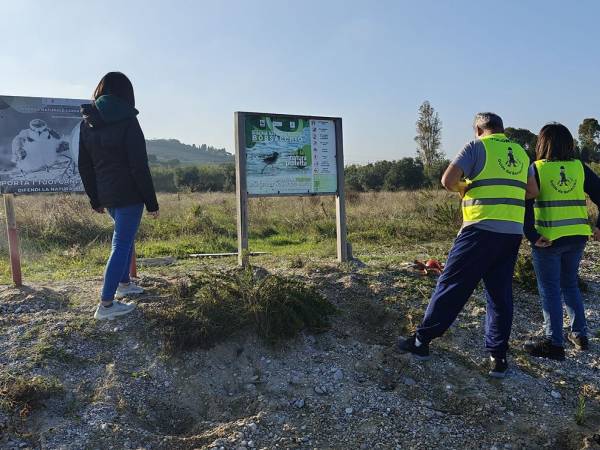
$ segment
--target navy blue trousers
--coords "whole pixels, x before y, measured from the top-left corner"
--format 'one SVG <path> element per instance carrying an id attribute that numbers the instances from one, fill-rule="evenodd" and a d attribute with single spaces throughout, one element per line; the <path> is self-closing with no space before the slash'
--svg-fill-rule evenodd
<path id="1" fill-rule="evenodd" d="M 512 325 L 513 311 L 512 279 L 522 235 L 497 233 L 476 228 L 472 226 L 463 230 L 456 239 L 448 257 L 447 264 L 438 281 L 422 322 L 417 329 L 417 336 L 421 342 L 427 343 L 443 334 L 452 324 L 481 280 L 484 281 L 487 304 L 487 310 L 485 330 L 485 347 L 493 356 L 502 357 L 506 355 Z"/>

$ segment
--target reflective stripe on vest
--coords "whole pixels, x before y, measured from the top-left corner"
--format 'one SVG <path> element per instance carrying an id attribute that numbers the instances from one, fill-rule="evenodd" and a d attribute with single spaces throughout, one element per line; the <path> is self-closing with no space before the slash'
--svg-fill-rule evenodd
<path id="1" fill-rule="evenodd" d="M 486 186 L 512 186 L 519 187 L 526 190 L 526 183 L 517 180 L 496 178 L 492 178 L 490 179 L 486 179 L 474 181 L 468 185 L 468 190 L 473 189 L 477 187 Z"/>
<path id="2" fill-rule="evenodd" d="M 472 180 L 467 180 L 467 188 L 462 203 L 463 219 L 466 225 L 484 220 L 502 220 L 523 223 L 524 219 L 526 186 L 528 165 L 529 159 L 524 149 L 518 144 L 507 139 L 504 134 L 499 133 L 486 136 L 480 139 L 485 149 L 486 157 L 484 167 L 481 172 Z"/>
<path id="3" fill-rule="evenodd" d="M 558 161 L 539 160 L 535 162 L 540 182 L 540 193 L 534 205 L 535 225 L 538 232 L 548 239 L 553 240 L 566 236 L 580 235 L 588 236 L 592 233 L 589 225 L 584 188 L 585 174 L 582 163 L 578 160 Z"/>

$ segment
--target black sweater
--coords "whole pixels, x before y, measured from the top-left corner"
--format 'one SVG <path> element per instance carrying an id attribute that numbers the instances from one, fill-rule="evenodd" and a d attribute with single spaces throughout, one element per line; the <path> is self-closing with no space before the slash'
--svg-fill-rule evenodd
<path id="1" fill-rule="evenodd" d="M 137 118 L 137 110 L 115 96 L 102 96 L 94 103 L 81 106 L 84 120 L 81 126 L 79 153 L 79 172 L 93 208 L 106 207 L 122 207 L 144 202 L 147 211 L 157 211 L 159 208 L 148 164 L 145 139 Z"/>
<path id="2" fill-rule="evenodd" d="M 600 179 L 587 165 L 583 164 L 584 172 L 584 191 L 598 208 L 600 205 Z M 533 245 L 541 236 L 535 228 L 534 205 L 535 199 L 526 200 L 526 206 L 524 228 L 524 233 L 526 237 Z M 587 237 L 581 236 L 566 236 L 553 241 L 553 246 L 564 245 L 578 241 L 587 240 Z M 540 184 L 539 175 L 537 169 L 534 165 L 536 180 L 539 187 Z M 596 226 L 600 228 L 600 215 L 599 215 Z"/>

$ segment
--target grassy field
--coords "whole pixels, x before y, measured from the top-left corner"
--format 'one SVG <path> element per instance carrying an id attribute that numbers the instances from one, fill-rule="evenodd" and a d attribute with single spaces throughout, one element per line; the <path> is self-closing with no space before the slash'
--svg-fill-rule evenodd
<path id="1" fill-rule="evenodd" d="M 439 190 L 420 190 L 412 192 L 390 192 L 350 193 L 347 197 L 348 240 L 352 243 L 354 256 L 366 262 L 391 263 L 429 257 L 443 258 L 460 226 L 461 216 L 458 196 Z M 32 281 L 57 280 L 101 275 L 110 249 L 112 222 L 107 214 L 98 214 L 92 211 L 84 195 L 50 195 L 46 196 L 20 196 L 15 200 L 22 248 L 24 278 Z M 237 248 L 235 194 L 197 193 L 193 194 L 163 194 L 159 196 L 161 216 L 157 221 L 144 216 L 137 242 L 137 253 L 139 258 L 172 256 L 184 263 L 195 264 L 189 255 L 195 253 L 235 252 Z M 335 205 L 332 197 L 286 197 L 250 199 L 250 250 L 269 252 L 268 256 L 257 257 L 280 266 L 301 266 L 308 262 L 329 261 L 335 259 Z M 0 283 L 10 283 L 10 272 L 6 235 L 2 226 L 0 241 Z M 595 216 L 595 207 L 589 210 Z"/>
<path id="2" fill-rule="evenodd" d="M 109 252 L 112 224 L 110 217 L 92 212 L 84 195 L 53 195 L 49 196 L 21 196 L 16 199 L 17 214 L 22 248 L 24 277 L 33 281 L 52 280 L 100 274 Z M 460 212 L 457 198 L 442 190 L 410 192 L 350 194 L 347 200 L 348 229 L 355 256 L 365 260 L 394 258 L 394 253 L 411 251 L 421 257 L 442 252 L 459 228 Z M 184 259 L 191 253 L 231 252 L 237 249 L 235 198 L 234 194 L 160 194 L 161 217 L 157 221 L 144 217 L 137 244 L 138 257 L 172 256 Z M 282 260 L 297 264 L 313 259 L 335 259 L 335 211 L 333 197 L 298 198 L 251 199 L 250 204 L 250 250 L 265 251 Z M 0 240 L 0 283 L 9 283 L 10 277 L 5 233 Z"/>

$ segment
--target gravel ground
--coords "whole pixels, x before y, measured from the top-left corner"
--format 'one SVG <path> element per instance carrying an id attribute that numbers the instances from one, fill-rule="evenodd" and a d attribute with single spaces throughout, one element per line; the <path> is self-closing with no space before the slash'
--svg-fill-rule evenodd
<path id="1" fill-rule="evenodd" d="M 305 334 L 275 347 L 265 344 L 245 331 L 210 350 L 196 350 L 169 357 L 163 353 L 160 335 L 147 324 L 146 313 L 165 304 L 169 285 L 190 269 L 174 266 L 170 276 L 144 276 L 139 282 L 148 292 L 135 300 L 139 308 L 129 316 L 109 322 L 94 322 L 91 317 L 101 279 L 30 286 L 22 289 L 0 287 L 0 373 L 56 378 L 64 389 L 24 413 L 17 408 L 0 409 L 0 448 L 71 449 L 447 449 L 563 449 L 600 448 L 600 364 L 598 330 L 600 325 L 598 247 L 590 244 L 582 267 L 587 315 L 592 335 L 590 352 L 582 353 L 569 347 L 564 363 L 530 358 L 519 350 L 527 336 L 541 333 L 541 314 L 538 295 L 517 288 L 510 377 L 502 381 L 489 379 L 483 344 L 484 299 L 481 291 L 476 292 L 450 332 L 432 345 L 433 359 L 423 364 L 392 351 L 397 335 L 410 333 L 420 318 L 435 280 L 416 276 L 403 266 L 388 265 L 356 267 L 323 264 L 296 269 L 264 268 L 293 275 L 317 286 L 340 310 L 329 331 L 316 335 Z M 585 400 L 585 413 L 579 426 L 574 419 L 580 396 Z M 212 261 L 195 270 L 210 270 Z"/>

